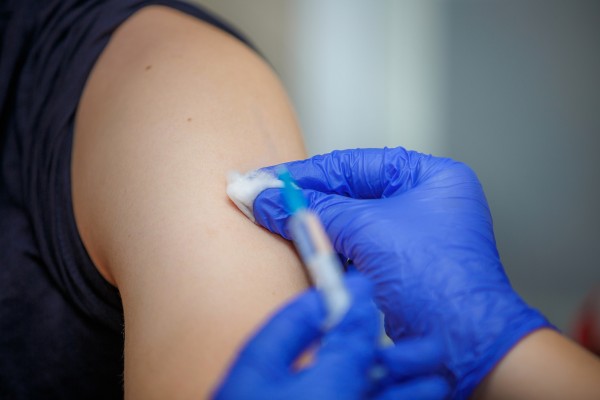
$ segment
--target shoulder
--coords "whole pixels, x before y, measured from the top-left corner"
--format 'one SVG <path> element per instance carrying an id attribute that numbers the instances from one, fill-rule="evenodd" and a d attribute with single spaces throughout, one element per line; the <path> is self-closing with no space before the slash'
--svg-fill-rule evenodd
<path id="1" fill-rule="evenodd" d="M 245 170 L 305 157 L 301 136 L 291 107 L 282 86 L 267 64 L 242 42 L 215 27 L 164 7 L 149 7 L 134 15 L 117 31 L 90 75 L 77 115 L 72 165 L 72 192 L 77 225 L 85 245 L 99 271 L 120 289 L 125 309 L 125 391 L 144 398 L 143 388 L 171 397 L 184 393 L 205 394 L 247 334 L 277 306 L 306 286 L 306 277 L 289 243 L 252 224 L 226 199 L 225 176 L 230 169 Z"/>
<path id="2" fill-rule="evenodd" d="M 152 202 L 148 197 L 160 181 L 162 187 L 161 194 L 182 192 L 182 179 L 189 179 L 196 183 L 197 206 L 201 205 L 201 199 L 214 196 L 225 203 L 224 193 L 217 195 L 223 188 L 225 172 L 229 169 L 245 170 L 275 162 L 304 157 L 304 148 L 292 109 L 277 78 L 266 63 L 242 42 L 218 28 L 172 9 L 158 6 L 144 8 L 128 20 L 116 33 L 92 72 L 87 84 L 78 110 L 72 168 L 75 211 L 85 244 L 105 274 L 112 281 L 108 256 L 96 243 L 111 242 L 112 232 L 103 232 L 101 226 L 90 220 L 125 222 L 132 216 L 113 215 L 107 205 L 114 201 L 121 207 L 128 196 L 143 196 L 143 201 Z M 109 247 L 118 248 L 119 244 L 115 243 Z"/>

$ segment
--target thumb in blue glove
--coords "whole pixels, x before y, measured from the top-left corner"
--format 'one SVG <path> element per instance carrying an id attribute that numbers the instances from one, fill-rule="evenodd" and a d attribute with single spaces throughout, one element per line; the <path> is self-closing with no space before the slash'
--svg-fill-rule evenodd
<path id="1" fill-rule="evenodd" d="M 353 300 L 352 306 L 341 322 L 326 333 L 321 330 L 325 317 L 325 310 L 319 295 L 314 291 L 309 291 L 282 309 L 252 338 L 240 353 L 215 395 L 217 400 L 238 399 L 362 399 L 367 397 L 387 399 L 392 395 L 403 395 L 395 398 L 443 399 L 449 391 L 445 380 L 436 374 L 440 367 L 441 355 L 440 345 L 409 343 L 403 348 L 377 350 L 376 343 L 378 332 L 378 314 L 370 298 L 372 289 L 369 281 L 362 277 L 356 276 L 345 280 Z M 298 371 L 293 367 L 294 361 L 318 339 L 323 339 L 324 344 L 318 351 L 312 364 Z M 376 359 L 385 365 L 389 364 L 390 376 L 385 384 L 381 383 L 375 387 L 369 377 L 369 371 Z"/>
<path id="2" fill-rule="evenodd" d="M 284 164 L 307 198 L 311 209 L 319 215 L 336 250 L 345 257 L 352 259 L 357 268 L 375 283 L 375 300 L 386 316 L 386 332 L 394 340 L 437 333 L 443 336 L 448 348 L 446 363 L 457 379 L 456 397 L 465 398 L 517 341 L 534 330 L 549 324 L 538 312 L 527 306 L 513 290 L 504 272 L 495 244 L 491 215 L 481 186 L 474 172 L 464 164 L 449 159 L 433 157 L 399 148 L 338 151 L 309 159 Z M 279 190 L 266 189 L 254 200 L 254 214 L 258 223 L 287 238 L 287 213 Z"/>

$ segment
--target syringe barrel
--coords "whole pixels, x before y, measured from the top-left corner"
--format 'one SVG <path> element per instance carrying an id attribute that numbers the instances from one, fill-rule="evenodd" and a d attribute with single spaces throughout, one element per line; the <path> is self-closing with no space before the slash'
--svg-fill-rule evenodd
<path id="1" fill-rule="evenodd" d="M 343 268 L 320 221 L 316 215 L 307 209 L 303 209 L 296 212 L 289 220 L 288 227 L 295 244 L 314 284 L 323 296 L 327 312 L 326 328 L 332 327 L 340 321 L 346 313 L 351 303 L 350 296 L 343 282 Z"/>

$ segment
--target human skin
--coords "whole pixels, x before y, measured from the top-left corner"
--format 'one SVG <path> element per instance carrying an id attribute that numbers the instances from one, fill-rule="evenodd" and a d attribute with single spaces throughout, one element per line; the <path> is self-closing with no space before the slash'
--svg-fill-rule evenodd
<path id="1" fill-rule="evenodd" d="M 549 329 L 540 329 L 527 336 L 510 351 L 478 387 L 472 396 L 473 400 L 492 400 L 509 399 L 522 400 L 542 399 L 546 400 L 573 399 L 590 400 L 600 398 L 600 360 L 595 356 L 559 333 Z"/>
<path id="2" fill-rule="evenodd" d="M 225 175 L 231 169 L 244 170 L 306 157 L 298 125 L 283 88 L 268 65 L 243 43 L 213 26 L 166 7 L 149 6 L 134 14 L 117 30 L 95 66 L 86 85 L 77 114 L 72 164 L 72 190 L 75 216 L 82 240 L 98 271 L 121 292 L 125 321 L 124 381 L 126 398 L 205 398 L 216 385 L 244 340 L 281 304 L 308 286 L 306 276 L 290 244 L 247 220 L 225 196 Z"/>

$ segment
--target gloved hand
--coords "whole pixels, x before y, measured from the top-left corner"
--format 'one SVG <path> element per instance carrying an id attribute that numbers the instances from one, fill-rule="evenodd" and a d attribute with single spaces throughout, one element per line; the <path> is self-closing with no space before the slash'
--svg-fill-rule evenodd
<path id="1" fill-rule="evenodd" d="M 379 328 L 377 312 L 370 298 L 372 289 L 369 280 L 357 276 L 345 280 L 354 303 L 340 323 L 325 334 L 320 330 L 325 320 L 325 310 L 319 295 L 313 290 L 307 292 L 281 310 L 253 337 L 240 354 L 214 396 L 217 400 L 240 399 L 362 399 L 366 398 L 389 399 L 443 399 L 448 394 L 449 386 L 443 378 L 436 374 L 441 364 L 443 347 L 438 340 L 402 341 L 395 348 L 377 349 L 376 344 Z M 318 340 L 322 339 L 324 344 L 318 351 L 312 364 L 299 370 L 292 365 L 301 353 Z M 389 377 L 374 385 L 369 376 L 369 371 L 376 361 L 388 367 Z"/>
<path id="2" fill-rule="evenodd" d="M 384 313 L 387 334 L 396 341 L 406 337 L 440 333 L 449 349 L 445 363 L 458 380 L 454 397 L 465 399 L 502 357 L 523 337 L 534 330 L 549 325 L 542 315 L 525 304 L 512 288 L 505 274 L 496 248 L 490 212 L 481 186 L 474 172 L 464 164 L 448 159 L 432 157 L 400 148 L 341 150 L 306 160 L 284 164 L 307 197 L 309 205 L 320 217 L 337 251 L 354 262 L 355 266 L 375 283 L 375 300 Z M 288 217 L 279 189 L 266 189 L 254 201 L 254 214 L 258 223 L 289 239 L 285 223 Z"/>

